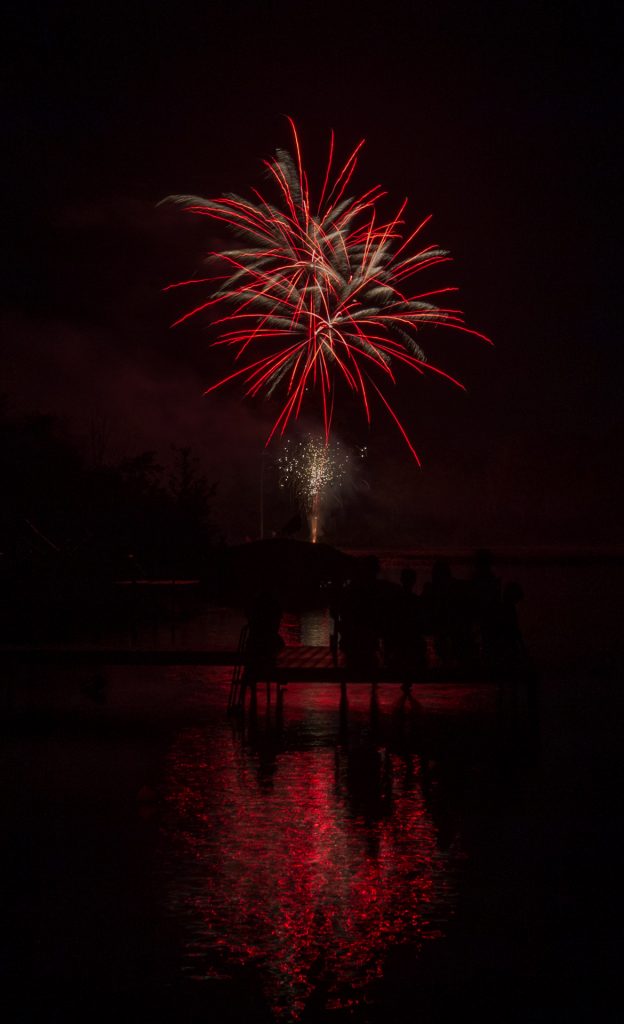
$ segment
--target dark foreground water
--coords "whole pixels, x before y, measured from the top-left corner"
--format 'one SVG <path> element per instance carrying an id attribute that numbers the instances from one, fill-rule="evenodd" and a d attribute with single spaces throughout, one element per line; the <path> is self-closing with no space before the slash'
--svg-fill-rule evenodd
<path id="1" fill-rule="evenodd" d="M 543 699 L 541 756 L 523 722 L 497 713 L 496 693 L 486 686 L 419 689 L 417 704 L 401 701 L 398 689 L 383 685 L 372 703 L 370 687 L 353 686 L 342 709 L 336 687 L 289 687 L 282 716 L 260 703 L 257 716 L 235 724 L 222 715 L 228 682 L 225 670 L 112 670 L 103 705 L 85 698 L 78 678 L 39 678 L 5 730 L 2 765 L 4 843 L 3 994 L 15 1020 L 135 1019 L 136 1013 L 158 1020 L 383 1020 L 390 1012 L 397 1021 L 450 1019 L 468 1000 L 488 1020 L 584 1020 L 592 1007 L 610 1013 L 607 983 L 619 968 L 615 851 L 618 833 L 615 769 L 619 740 L 611 683 L 551 684 Z"/>
<path id="2" fill-rule="evenodd" d="M 616 667 L 601 660 L 550 668 L 542 683 L 539 734 L 508 690 L 485 685 L 415 687 L 413 703 L 397 687 L 352 685 L 345 705 L 336 686 L 289 686 L 282 711 L 263 702 L 242 723 L 224 716 L 229 669 L 121 668 L 108 670 L 99 691 L 87 672 L 32 669 L 18 681 L 16 707 L 1 719 L 2 896 L 1 1001 L 8 1021 L 146 1020 L 179 1022 L 440 1021 L 477 1016 L 480 1020 L 536 1022 L 620 1019 L 617 992 L 621 956 L 619 760 L 623 735 L 621 682 Z M 290 638 L 324 627 L 322 615 L 302 625 L 289 619 Z M 561 621 L 552 623 L 558 644 L 564 632 Z"/>

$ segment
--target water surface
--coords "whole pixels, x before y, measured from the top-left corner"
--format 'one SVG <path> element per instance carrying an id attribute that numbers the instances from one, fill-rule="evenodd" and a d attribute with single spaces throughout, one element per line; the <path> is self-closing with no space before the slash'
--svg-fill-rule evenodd
<path id="1" fill-rule="evenodd" d="M 254 966 L 268 1003 L 277 1020 L 296 1021 L 321 994 L 326 1009 L 361 1013 L 375 997 L 375 983 L 382 979 L 385 960 L 392 946 L 409 945 L 415 960 L 423 946 L 443 939 L 456 908 L 458 873 L 466 856 L 460 813 L 443 801 L 461 799 L 467 776 L 482 769 L 486 748 L 492 753 L 494 704 L 491 686 L 419 690 L 417 701 L 403 695 L 397 686 L 350 686 L 347 705 L 334 685 L 290 686 L 282 710 L 263 701 L 244 721 L 216 716 L 177 732 L 166 761 L 161 840 L 161 868 L 168 909 L 183 923 L 186 938 L 179 967 L 196 980 L 231 977 L 238 968 Z M 226 699 L 227 677 L 218 682 L 213 671 L 211 696 L 221 708 Z M 455 735 L 458 714 L 471 730 L 470 741 Z"/>
<path id="2" fill-rule="evenodd" d="M 519 610 L 527 642 L 544 672 L 541 690 L 539 744 L 489 685 L 414 687 L 415 705 L 404 699 L 398 686 L 349 686 L 348 706 L 341 705 L 339 687 L 291 684 L 281 713 L 260 694 L 256 713 L 232 722 L 225 715 L 229 668 L 109 667 L 102 690 L 94 689 L 90 670 L 32 667 L 16 674 L 15 707 L 1 718 L 0 790 L 3 818 L 3 920 L 0 976 L 5 994 L 20 1003 L 20 1020 L 51 1022 L 145 1018 L 157 1021 L 375 1022 L 440 1021 L 440 1007 L 453 1003 L 452 1019 L 479 1004 L 481 1021 L 589 1020 L 619 976 L 621 918 L 614 894 L 622 876 L 619 852 L 619 764 L 622 742 L 621 628 L 622 566 L 546 565 L 498 567 L 503 579 L 519 578 L 526 596 Z M 228 609 L 206 609 L 169 629 L 157 620 L 132 640 L 146 645 L 234 647 L 243 615 Z M 325 642 L 328 626 L 326 611 L 285 616 L 286 644 Z"/>

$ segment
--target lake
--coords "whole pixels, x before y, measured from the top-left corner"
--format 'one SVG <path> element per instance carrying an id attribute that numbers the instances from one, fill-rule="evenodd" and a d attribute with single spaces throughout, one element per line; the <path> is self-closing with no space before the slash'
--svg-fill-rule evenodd
<path id="1" fill-rule="evenodd" d="M 231 671 L 224 668 L 112 668 L 95 692 L 82 670 L 32 669 L 20 683 L 16 708 L 3 716 L 0 788 L 4 825 L 3 990 L 20 1010 L 15 1020 L 59 1021 L 141 1016 L 158 1021 L 344 1021 L 363 1022 L 455 1019 L 468 1006 L 484 1020 L 538 1021 L 616 1018 L 606 990 L 618 969 L 619 912 L 614 896 L 620 871 L 617 770 L 622 742 L 618 607 L 622 593 L 621 565 L 609 564 L 501 566 L 501 576 L 519 580 L 526 594 L 521 610 L 524 635 L 544 668 L 539 737 L 508 697 L 489 684 L 415 686 L 412 701 L 394 685 L 350 685 L 346 704 L 332 685 L 290 685 L 281 710 L 260 698 L 256 712 L 239 721 L 224 715 Z M 175 640 L 191 645 L 200 634 L 228 647 L 239 631 L 239 613 L 206 608 L 199 618 L 178 626 Z M 308 643 L 327 634 L 326 613 L 286 617 L 286 641 Z M 383 566 L 389 578 L 403 562 Z"/>

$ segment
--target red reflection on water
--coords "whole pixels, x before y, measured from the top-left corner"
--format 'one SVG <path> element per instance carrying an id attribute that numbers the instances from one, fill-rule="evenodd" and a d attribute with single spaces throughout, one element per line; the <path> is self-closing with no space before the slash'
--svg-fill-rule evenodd
<path id="1" fill-rule="evenodd" d="M 404 941 L 418 945 L 441 936 L 454 904 L 453 856 L 439 849 L 436 830 L 423 795 L 419 766 L 372 744 L 371 740 L 350 746 L 285 751 L 268 731 L 264 735 L 264 756 L 224 729 L 210 735 L 194 728 L 179 735 L 169 760 L 167 834 L 171 906 L 185 917 L 190 933 L 185 966 L 196 977 L 227 975 L 235 965 L 254 963 L 263 977 L 266 994 L 277 1018 L 297 1020 L 316 985 L 326 990 L 328 1009 L 365 1001 L 372 981 L 381 976 L 388 945 Z"/>

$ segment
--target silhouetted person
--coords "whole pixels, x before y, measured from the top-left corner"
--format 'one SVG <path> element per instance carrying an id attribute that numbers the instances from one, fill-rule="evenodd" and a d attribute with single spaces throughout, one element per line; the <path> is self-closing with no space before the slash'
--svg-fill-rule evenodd
<path id="1" fill-rule="evenodd" d="M 257 681 L 270 679 L 274 675 L 277 657 L 285 643 L 279 633 L 282 614 L 282 609 L 275 595 L 269 592 L 260 592 L 247 610 L 248 634 L 245 650 L 245 668 L 243 678 L 243 694 L 248 685 L 254 692 Z"/>
<path id="2" fill-rule="evenodd" d="M 501 580 L 492 572 L 492 557 L 489 551 L 483 549 L 476 551 L 474 569 L 470 582 L 470 597 L 475 638 L 481 663 L 486 666 L 490 665 L 495 657 L 496 635 L 498 631 L 501 602 Z"/>
<path id="3" fill-rule="evenodd" d="M 453 577 L 450 566 L 446 560 L 440 558 L 433 564 L 431 580 L 423 589 L 422 602 L 427 632 L 433 635 L 436 655 L 444 664 L 461 657 L 465 633 L 466 612 L 465 589 L 459 581 Z"/>
<path id="4" fill-rule="evenodd" d="M 423 634 L 422 608 L 420 600 L 413 591 L 416 580 L 416 573 L 407 567 L 402 570 L 400 586 L 395 586 L 384 602 L 383 637 L 384 665 L 399 676 L 407 680 L 413 675 L 422 673 L 426 663 L 426 645 Z"/>
<path id="5" fill-rule="evenodd" d="M 347 667 L 358 672 L 372 670 L 377 667 L 378 651 L 381 632 L 381 608 L 380 589 L 378 581 L 379 563 L 375 556 L 369 556 L 358 561 L 353 578 L 343 590 L 340 601 L 339 614 L 340 645 L 345 657 Z"/>

